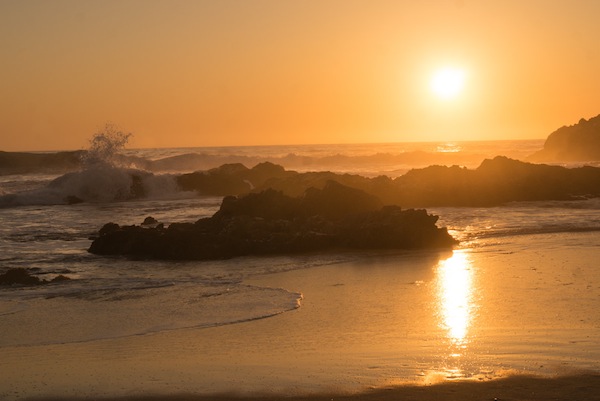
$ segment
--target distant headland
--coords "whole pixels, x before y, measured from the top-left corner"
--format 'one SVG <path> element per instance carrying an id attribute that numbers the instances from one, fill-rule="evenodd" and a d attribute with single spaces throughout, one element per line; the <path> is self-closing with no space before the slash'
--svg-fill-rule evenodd
<path id="1" fill-rule="evenodd" d="M 553 162 L 596 161 L 600 160 L 600 115 L 587 120 L 583 118 L 576 124 L 569 126 L 564 126 L 551 133 L 548 137 L 544 145 L 543 149 L 537 152 L 528 158 L 529 161 L 538 162 Z"/>

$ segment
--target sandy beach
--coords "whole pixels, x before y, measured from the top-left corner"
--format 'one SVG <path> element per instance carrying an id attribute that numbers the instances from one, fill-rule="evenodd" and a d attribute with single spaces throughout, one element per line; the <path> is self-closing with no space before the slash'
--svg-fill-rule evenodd
<path id="1" fill-rule="evenodd" d="M 527 376 L 517 376 L 486 382 L 453 382 L 427 386 L 407 386 L 367 391 L 356 394 L 342 394 L 336 393 L 307 396 L 281 396 L 263 395 L 241 396 L 233 394 L 226 394 L 202 396 L 183 394 L 164 396 L 159 395 L 145 396 L 131 396 L 115 398 L 93 398 L 97 400 L 110 401 L 250 401 L 258 400 L 271 401 L 281 400 L 290 401 L 392 401 L 432 401 L 436 400 L 453 401 L 481 401 L 486 400 L 509 401 L 563 401 L 584 400 L 594 401 L 600 399 L 600 376 L 593 374 L 581 374 L 574 376 L 566 376 L 549 379 Z M 65 398 L 44 398 L 45 401 L 54 401 L 65 400 Z M 69 401 L 78 401 L 90 398 L 70 398 Z"/>
<path id="2" fill-rule="evenodd" d="M 494 400 L 592 400 L 600 394 L 598 316 L 588 314 L 598 303 L 598 288 L 587 285 L 598 274 L 573 261 L 594 261 L 593 237 L 589 246 L 555 248 L 543 245 L 548 238 L 540 235 L 535 246 L 516 239 L 509 254 L 497 249 L 475 252 L 467 250 L 439 253 L 372 254 L 358 261 L 255 277 L 247 280 L 247 285 L 281 288 L 302 293 L 301 308 L 274 317 L 212 328 L 165 331 L 154 334 L 79 343 L 8 347 L 2 348 L 0 395 L 5 400 L 30 399 L 215 399 L 215 394 L 228 394 L 220 398 L 305 399 Z M 554 299 L 570 300 L 553 304 L 552 314 L 539 310 Z M 470 286 L 463 288 L 444 277 L 458 277 Z M 446 299 L 448 289 L 466 291 Z M 562 291 L 557 295 L 545 291 L 550 285 Z M 569 285 L 555 285 L 565 275 Z M 578 277 L 576 281 L 567 267 L 571 264 Z M 537 301 L 523 302 L 534 293 Z M 444 269 L 456 270 L 445 276 Z"/>

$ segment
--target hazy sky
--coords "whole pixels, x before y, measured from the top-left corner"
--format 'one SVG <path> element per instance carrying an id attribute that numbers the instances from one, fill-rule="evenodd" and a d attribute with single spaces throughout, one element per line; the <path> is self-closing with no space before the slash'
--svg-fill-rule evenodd
<path id="1" fill-rule="evenodd" d="M 600 114 L 600 1 L 596 0 L 405 0 L 388 1 L 318 0 L 213 0 L 114 0 L 0 0 L 0 150 L 52 150 L 85 148 L 91 135 L 109 121 L 134 134 L 131 147 L 156 147 L 410 141 L 544 138 L 555 129 Z M 442 99 L 430 90 L 430 81 L 436 70 L 449 66 L 464 72 L 464 88 L 454 98 Z"/>

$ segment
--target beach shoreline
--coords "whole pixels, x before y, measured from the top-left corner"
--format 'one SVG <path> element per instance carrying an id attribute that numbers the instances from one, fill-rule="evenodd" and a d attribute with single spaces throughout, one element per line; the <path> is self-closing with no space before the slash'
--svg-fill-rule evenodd
<path id="1" fill-rule="evenodd" d="M 431 401 L 435 400 L 452 401 L 479 401 L 486 400 L 509 401 L 571 401 L 576 400 L 595 401 L 600 400 L 600 375 L 592 372 L 581 372 L 577 374 L 553 377 L 546 377 L 519 375 L 487 381 L 464 380 L 445 382 L 432 385 L 409 385 L 367 390 L 357 393 L 325 393 L 301 395 L 258 393 L 242 395 L 231 392 L 206 395 L 188 394 L 154 394 L 113 397 L 93 397 L 94 400 L 103 401 L 260 401 L 332 401 Z M 33 397 L 25 400 L 30 401 L 88 401 L 91 397 Z"/>
<path id="2" fill-rule="evenodd" d="M 593 272 L 578 266 L 579 279 L 556 287 L 555 281 L 566 275 L 564 266 L 576 260 L 591 261 L 595 250 L 592 236 L 587 246 L 555 248 L 551 236 L 512 238 L 509 253 L 502 244 L 477 251 L 463 248 L 452 252 L 413 252 L 369 255 L 354 261 L 248 277 L 243 284 L 260 288 L 279 288 L 303 294 L 300 308 L 268 318 L 209 328 L 191 328 L 81 343 L 2 347 L 0 398 L 8 400 L 180 400 L 287 399 L 296 401 L 333 399 L 352 400 L 542 400 L 593 400 L 600 392 L 600 377 L 597 371 L 598 337 L 595 320 L 573 325 L 584 318 L 569 304 L 554 306 L 552 318 L 561 323 L 550 330 L 542 320 L 522 329 L 523 319 L 539 314 L 539 306 L 524 303 L 509 290 L 528 298 L 533 293 L 543 305 L 543 285 L 559 288 L 561 297 L 579 297 L 579 302 L 596 303 L 596 288 L 586 289 L 586 275 Z M 470 311 L 470 316 L 457 315 L 458 327 L 449 328 L 444 304 L 444 269 L 457 269 L 450 277 L 460 277 L 472 287 L 475 295 L 463 294 L 470 303 L 453 305 L 457 311 Z M 573 234 L 578 244 L 587 241 L 584 234 Z M 581 313 L 592 310 L 586 303 L 580 309 Z M 448 288 L 462 288 L 451 281 Z"/>

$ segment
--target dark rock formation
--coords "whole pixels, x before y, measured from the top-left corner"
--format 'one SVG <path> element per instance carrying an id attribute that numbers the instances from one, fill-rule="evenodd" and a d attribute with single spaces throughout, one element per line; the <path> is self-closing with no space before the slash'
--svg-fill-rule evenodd
<path id="1" fill-rule="evenodd" d="M 30 274 L 26 269 L 22 268 L 11 268 L 4 273 L 0 275 L 0 285 L 20 285 L 24 286 L 39 285 L 46 284 L 50 282 L 58 282 L 70 280 L 69 278 L 63 275 L 58 275 L 53 279 L 49 281 L 41 280 L 37 277 Z"/>
<path id="2" fill-rule="evenodd" d="M 208 171 L 183 174 L 177 177 L 177 183 L 182 190 L 189 191 L 195 191 L 202 195 L 214 195 L 218 196 L 237 195 L 248 193 L 257 187 L 261 186 L 269 179 L 282 177 L 297 174 L 294 172 L 286 172 L 283 167 L 267 162 L 263 162 L 250 169 L 241 164 L 226 164 Z"/>
<path id="3" fill-rule="evenodd" d="M 0 285 L 33 285 L 40 284 L 41 280 L 37 277 L 31 275 L 26 269 L 22 268 L 13 268 L 0 275 Z"/>
<path id="4" fill-rule="evenodd" d="M 475 171 L 455 166 L 451 167 L 433 166 L 418 170 L 413 170 L 393 181 L 396 186 L 397 195 L 395 202 L 404 206 L 490 206 L 515 201 L 572 200 L 600 196 L 600 168 L 587 167 L 573 168 L 527 163 L 499 156 L 491 160 L 485 160 Z"/>
<path id="5" fill-rule="evenodd" d="M 308 192 L 312 188 L 324 188 L 327 183 L 332 181 L 360 190 L 377 197 L 385 204 L 393 204 L 406 207 L 455 206 L 485 206 L 498 205 L 513 201 L 570 200 L 600 196 L 600 168 L 591 167 L 569 168 L 523 162 L 499 156 L 493 159 L 487 159 L 476 169 L 472 170 L 456 166 L 431 166 L 426 168 L 413 170 L 393 180 L 385 176 L 370 178 L 355 175 L 320 172 L 299 173 L 293 172 L 266 180 L 257 190 L 276 189 L 289 196 L 295 197 Z"/>
<path id="6" fill-rule="evenodd" d="M 436 226 L 437 216 L 428 215 L 425 210 L 402 210 L 397 206 L 382 207 L 378 198 L 359 190 L 343 186 L 335 182 L 328 182 L 323 189 L 311 189 L 302 197 L 290 197 L 272 189 L 238 198 L 231 196 L 225 197 L 219 211 L 209 218 L 200 219 L 195 223 L 178 223 L 165 227 L 146 228 L 139 226 L 128 226 L 120 227 L 112 223 L 105 225 L 89 248 L 89 252 L 104 255 L 124 255 L 139 258 L 198 260 L 230 258 L 235 256 L 281 254 L 334 250 L 363 249 L 403 249 L 450 248 L 457 242 L 444 229 Z"/>
<path id="7" fill-rule="evenodd" d="M 543 149 L 530 156 L 528 160 L 539 162 L 541 161 L 550 162 L 594 161 L 600 161 L 600 115 L 586 120 L 582 118 L 577 124 L 570 126 L 563 126 L 549 135 L 544 145 Z"/>
<path id="8" fill-rule="evenodd" d="M 523 162 L 499 156 L 493 159 L 485 159 L 477 169 L 468 169 L 457 166 L 433 166 L 413 170 L 393 180 L 384 176 L 369 178 L 356 175 L 321 172 L 298 173 L 267 163 L 249 170 L 241 165 L 229 165 L 203 173 L 194 173 L 181 178 L 187 190 L 194 190 L 207 195 L 240 195 L 274 189 L 290 197 L 306 197 L 304 206 L 310 209 L 309 201 L 313 195 L 324 196 L 319 191 L 334 182 L 348 188 L 339 191 L 347 191 L 351 188 L 371 195 L 381 200 L 379 204 L 398 205 L 404 207 L 455 206 L 492 206 L 514 201 L 570 200 L 600 196 L 600 168 L 594 167 L 569 168 Z M 357 203 L 336 204 L 329 213 L 348 214 L 359 202 L 369 202 L 365 198 Z M 246 182 L 251 176 L 254 180 L 254 190 Z M 328 200 L 320 199 L 313 203 L 326 205 Z M 328 193 L 332 193 L 333 188 L 329 188 Z M 327 213 L 321 208 L 320 213 Z"/>
<path id="9" fill-rule="evenodd" d="M 154 218 L 151 216 L 147 216 L 142 223 L 142 225 L 149 226 L 153 226 L 158 224 L 158 221 Z"/>
<path id="10" fill-rule="evenodd" d="M 322 189 L 330 182 L 336 182 L 348 187 L 363 191 L 380 199 L 385 204 L 393 204 L 405 207 L 454 206 L 490 206 L 516 201 L 559 200 L 569 200 L 600 196 L 600 168 L 589 167 L 571 168 L 527 163 L 500 156 L 490 160 L 485 160 L 475 171 L 460 167 L 432 166 L 421 169 L 411 170 L 406 174 L 393 180 L 387 177 L 368 178 L 356 175 L 321 172 L 298 173 L 291 171 L 266 180 L 256 191 L 263 191 L 270 188 L 280 191 L 291 197 L 309 196 L 311 189 Z"/>

